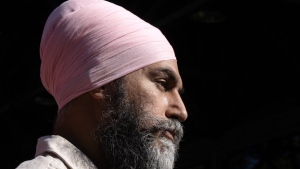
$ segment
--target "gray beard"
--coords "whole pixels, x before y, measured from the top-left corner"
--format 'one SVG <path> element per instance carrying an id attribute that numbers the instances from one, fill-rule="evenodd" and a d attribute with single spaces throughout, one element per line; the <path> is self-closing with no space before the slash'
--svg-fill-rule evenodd
<path id="1" fill-rule="evenodd" d="M 106 161 L 111 165 L 113 169 L 174 169 L 174 164 L 178 156 L 179 143 L 183 135 L 183 131 L 181 123 L 178 120 L 174 119 L 165 120 L 159 119 L 151 115 L 151 112 L 147 112 L 145 108 L 147 104 L 142 102 L 142 98 L 137 101 L 133 102 L 127 99 L 123 84 L 121 81 L 117 81 L 115 85 L 116 90 L 115 95 L 107 97 L 107 109 L 101 113 L 102 115 L 99 120 L 99 124 L 97 128 L 94 132 L 94 138 L 98 143 L 100 151 L 105 153 Z M 163 135 L 164 132 L 169 130 L 175 132 L 174 143 Z"/>

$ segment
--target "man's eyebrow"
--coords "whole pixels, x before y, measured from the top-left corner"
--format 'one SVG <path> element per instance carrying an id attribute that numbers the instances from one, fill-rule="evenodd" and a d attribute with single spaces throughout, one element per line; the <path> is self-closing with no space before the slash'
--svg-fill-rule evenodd
<path id="1" fill-rule="evenodd" d="M 180 77 L 176 74 L 175 73 L 173 70 L 167 67 L 163 67 L 165 68 L 158 68 L 152 73 L 155 74 L 159 72 L 162 72 L 166 74 L 170 80 L 174 81 L 176 85 L 180 84 L 181 80 L 182 81 Z M 181 85 L 179 88 L 178 92 L 181 94 L 183 94 L 184 90 L 182 82 Z"/>

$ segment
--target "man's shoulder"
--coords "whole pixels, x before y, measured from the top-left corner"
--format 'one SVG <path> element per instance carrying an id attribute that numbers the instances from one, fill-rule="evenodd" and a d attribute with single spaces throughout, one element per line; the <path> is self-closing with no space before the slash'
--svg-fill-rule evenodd
<path id="1" fill-rule="evenodd" d="M 16 169 L 52 169 L 56 168 L 63 169 L 67 169 L 67 168 L 63 162 L 60 159 L 52 157 L 51 155 L 46 155 L 48 156 L 38 156 L 33 159 L 26 161 L 22 162 Z"/>

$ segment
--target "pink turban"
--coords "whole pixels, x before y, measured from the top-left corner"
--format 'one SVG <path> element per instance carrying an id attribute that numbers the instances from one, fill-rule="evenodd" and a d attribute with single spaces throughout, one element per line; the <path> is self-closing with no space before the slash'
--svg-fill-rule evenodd
<path id="1" fill-rule="evenodd" d="M 86 92 L 93 90 L 127 74 L 150 64 L 163 60 L 176 59 L 173 49 L 160 30 L 149 24 L 127 10 L 115 4 L 102 0 L 68 0 L 55 9 L 50 15 L 45 25 L 41 41 L 40 47 L 41 69 L 40 74 L 42 83 L 46 89 L 55 99 L 60 109 L 71 100 Z"/>

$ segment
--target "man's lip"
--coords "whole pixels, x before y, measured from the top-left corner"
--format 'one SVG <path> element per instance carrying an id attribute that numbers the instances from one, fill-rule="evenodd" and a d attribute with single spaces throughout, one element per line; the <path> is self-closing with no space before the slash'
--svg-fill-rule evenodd
<path id="1" fill-rule="evenodd" d="M 174 144 L 174 135 L 171 133 L 173 132 L 167 131 L 164 132 L 165 137 L 166 137 L 172 141 Z"/>

